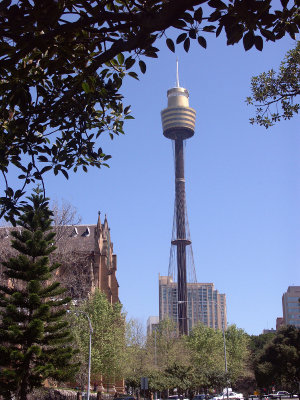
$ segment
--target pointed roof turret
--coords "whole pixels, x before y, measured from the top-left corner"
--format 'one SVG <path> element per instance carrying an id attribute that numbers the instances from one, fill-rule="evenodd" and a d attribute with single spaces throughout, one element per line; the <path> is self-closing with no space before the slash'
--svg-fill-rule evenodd
<path id="1" fill-rule="evenodd" d="M 107 216 L 105 213 L 104 227 L 106 229 L 108 229 L 108 225 Z"/>
<path id="2" fill-rule="evenodd" d="M 97 230 L 100 231 L 101 229 L 101 220 L 100 216 L 101 212 L 99 210 L 98 212 L 98 217 L 97 226 Z"/>
<path id="3" fill-rule="evenodd" d="M 102 231 L 102 227 L 100 215 L 101 214 L 99 210 L 98 213 L 98 217 L 97 224 L 95 230 L 97 239 L 99 239 Z"/>

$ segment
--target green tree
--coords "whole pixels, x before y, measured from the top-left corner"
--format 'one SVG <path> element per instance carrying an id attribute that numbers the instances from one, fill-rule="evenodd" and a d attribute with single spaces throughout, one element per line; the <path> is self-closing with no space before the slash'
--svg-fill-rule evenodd
<path id="1" fill-rule="evenodd" d="M 272 332 L 270 332 L 258 335 L 253 335 L 249 337 L 249 348 L 251 352 L 254 357 L 259 353 L 260 353 L 264 346 L 268 343 L 275 337 L 276 333 L 276 331 Z"/>
<path id="2" fill-rule="evenodd" d="M 265 346 L 273 340 L 276 334 L 276 332 L 269 332 L 269 333 L 257 335 L 253 335 L 249 337 L 249 350 L 250 354 L 249 361 L 249 365 L 252 370 L 255 371 L 257 367 L 258 361 L 260 357 L 263 352 Z"/>
<path id="3" fill-rule="evenodd" d="M 145 337 L 143 331 L 143 327 L 137 320 L 131 319 L 126 323 L 126 358 L 124 375 L 127 385 L 131 387 L 136 388 L 140 386 L 141 377 L 146 376 L 146 371 L 147 369 L 146 364 L 146 360 Z"/>
<path id="4" fill-rule="evenodd" d="M 300 41 L 298 41 L 294 49 L 290 50 L 287 54 L 285 58 L 281 63 L 279 70 L 277 73 L 272 69 L 252 78 L 251 83 L 252 97 L 247 97 L 247 103 L 256 106 L 256 116 L 250 119 L 251 124 L 256 123 L 267 128 L 274 125 L 278 121 L 282 119 L 286 120 L 290 119 L 299 112 L 300 104 L 296 100 L 300 93 Z"/>
<path id="5" fill-rule="evenodd" d="M 189 369 L 190 363 L 189 352 L 187 348 L 183 337 L 178 337 L 176 324 L 172 320 L 166 319 L 160 322 L 151 336 L 148 336 L 146 344 L 146 356 L 145 363 L 147 372 L 147 376 L 149 376 L 149 387 L 153 390 L 162 390 L 170 388 L 178 387 L 181 391 L 186 389 L 190 374 Z M 180 381 L 180 375 L 183 380 Z"/>
<path id="6" fill-rule="evenodd" d="M 86 317 L 79 312 L 82 311 L 89 315 L 93 329 L 92 340 L 92 359 L 91 366 L 93 375 L 98 377 L 102 375 L 111 382 L 119 378 L 123 377 L 125 357 L 125 319 L 121 312 L 122 307 L 120 303 L 112 304 L 107 300 L 106 295 L 98 290 L 97 290 L 79 306 L 75 308 L 70 314 L 72 321 L 74 337 L 79 351 L 79 355 L 82 367 L 79 373 L 82 383 L 86 381 L 89 339 L 89 331 Z"/>
<path id="7" fill-rule="evenodd" d="M 252 389 L 258 388 L 258 384 L 256 381 L 255 376 L 255 372 L 257 369 L 258 360 L 262 353 L 265 346 L 272 341 L 276 334 L 276 331 L 258 335 L 253 335 L 249 336 L 249 342 L 248 349 L 249 347 L 248 369 L 249 373 L 248 374 L 248 378 L 251 378 L 253 385 L 246 385 L 247 387 L 255 385 Z M 253 390 L 251 392 L 250 394 L 253 393 Z"/>
<path id="8" fill-rule="evenodd" d="M 193 371 L 193 367 L 190 365 L 186 365 L 178 364 L 175 362 L 169 367 L 165 370 L 166 375 L 169 379 L 171 383 L 171 387 L 175 387 L 178 389 L 179 393 L 182 393 L 191 388 L 194 378 Z"/>
<path id="9" fill-rule="evenodd" d="M 272 341 L 267 343 L 258 359 L 255 371 L 256 379 L 260 387 L 269 386 L 275 384 L 277 388 L 283 388 L 287 390 L 296 391 L 298 390 L 298 384 L 300 380 L 300 329 L 294 326 L 288 326 L 280 329 Z"/>
<path id="10" fill-rule="evenodd" d="M 5 399 L 15 399 L 26 400 L 30 392 L 35 388 L 41 387 L 45 379 L 50 378 L 61 381 L 67 380 L 72 377 L 77 367 L 72 361 L 73 350 L 71 344 L 72 340 L 68 324 L 63 318 L 65 314 L 65 306 L 71 299 L 63 297 L 64 290 L 58 282 L 49 283 L 53 272 L 59 267 L 57 263 L 50 265 L 48 256 L 55 250 L 53 243 L 55 235 L 51 230 L 51 219 L 52 213 L 48 207 L 48 200 L 37 192 L 29 197 L 29 202 L 22 207 L 21 214 L 18 223 L 22 230 L 12 231 L 12 246 L 19 254 L 4 263 L 6 276 L 10 281 L 9 286 L 0 286 L 0 364 L 1 368 L 0 383 L 0 392 Z"/>
<path id="11" fill-rule="evenodd" d="M 235 327 L 237 325 L 230 325 L 226 331 L 225 336 L 226 340 L 226 344 L 228 364 L 228 372 L 230 381 L 231 381 L 233 385 L 236 381 L 247 373 L 247 364 L 249 356 L 249 338 L 243 329 Z"/>
<path id="12" fill-rule="evenodd" d="M 18 211 L 18 202 L 24 193 L 27 185 L 33 181 L 43 181 L 44 174 L 49 171 L 68 177 L 68 171 L 81 168 L 85 171 L 91 166 L 101 167 L 106 164 L 110 156 L 106 155 L 99 142 L 103 133 L 107 132 L 112 137 L 123 133 L 123 120 L 130 117 L 130 108 L 124 106 L 120 91 L 124 77 L 129 75 L 137 79 L 137 74 L 132 68 L 136 62 L 142 73 L 146 72 L 145 57 L 158 57 L 158 48 L 154 46 L 163 36 L 170 51 L 175 51 L 175 42 L 171 36 L 188 51 L 192 40 L 197 40 L 200 46 L 206 47 L 206 36 L 214 34 L 218 37 L 223 30 L 229 46 L 243 40 L 245 50 L 255 47 L 261 51 L 263 47 L 263 39 L 277 41 L 287 33 L 294 39 L 300 24 L 298 0 L 281 0 L 281 5 L 273 7 L 275 0 L 245 0 L 224 2 L 220 0 L 145 0 L 46 0 L 39 2 L 3 0 L 0 5 L 0 157 L 1 183 L 0 214 L 12 219 Z M 12 188 L 8 179 L 8 168 L 14 165 L 20 172 L 20 186 Z"/>
<path id="13" fill-rule="evenodd" d="M 224 344 L 223 335 L 221 330 L 215 330 L 209 327 L 200 324 L 193 329 L 190 336 L 186 338 L 189 349 L 190 348 L 192 364 L 196 370 L 194 374 L 196 378 L 194 385 L 198 387 L 206 387 L 213 386 L 221 388 L 226 386 L 227 381 L 233 384 L 242 376 L 246 373 L 246 366 L 248 358 L 248 338 L 245 332 L 234 325 L 229 326 L 225 333 L 227 362 L 227 376 L 225 372 L 225 365 Z"/>
<path id="14" fill-rule="evenodd" d="M 181 338 L 177 334 L 177 326 L 172 320 L 168 319 L 164 319 L 158 324 L 156 328 L 156 332 L 152 332 L 151 336 L 147 338 L 146 348 L 149 359 L 149 364 L 156 365 L 160 370 L 164 370 L 172 365 L 177 362 L 178 363 L 185 358 L 185 350 L 182 344 Z M 156 359 L 154 358 L 156 353 Z"/>
<path id="15" fill-rule="evenodd" d="M 196 379 L 194 383 L 195 387 L 208 387 L 212 384 L 219 387 L 221 386 L 225 386 L 226 378 L 224 371 L 224 354 L 222 332 L 213 329 L 202 324 L 199 324 L 193 329 L 191 333 L 186 339 L 189 350 L 190 349 L 192 366 L 194 366 Z"/>

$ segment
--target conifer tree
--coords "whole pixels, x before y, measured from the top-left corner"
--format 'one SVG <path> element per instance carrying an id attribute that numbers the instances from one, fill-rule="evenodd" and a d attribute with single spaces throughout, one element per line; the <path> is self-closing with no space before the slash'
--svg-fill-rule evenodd
<path id="1" fill-rule="evenodd" d="M 12 232 L 12 247 L 19 253 L 4 264 L 6 277 L 10 283 L 6 286 L 0 286 L 0 394 L 6 399 L 26 400 L 34 388 L 41 387 L 46 378 L 51 378 L 61 381 L 69 379 L 75 373 L 77 366 L 72 361 L 73 350 L 71 346 L 72 340 L 68 324 L 64 318 L 66 312 L 65 306 L 71 299 L 63 296 L 64 291 L 58 282 L 53 282 L 52 274 L 59 267 L 58 263 L 50 264 L 48 255 L 55 250 L 53 243 L 55 234 L 51 230 L 51 219 L 52 213 L 48 207 L 48 201 L 36 189 L 22 208 L 22 212 L 18 224 L 21 228 Z"/>

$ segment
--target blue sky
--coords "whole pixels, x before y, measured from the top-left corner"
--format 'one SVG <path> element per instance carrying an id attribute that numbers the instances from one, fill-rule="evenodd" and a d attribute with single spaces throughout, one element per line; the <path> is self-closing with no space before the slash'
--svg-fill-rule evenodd
<path id="1" fill-rule="evenodd" d="M 186 184 L 188 213 L 198 282 L 214 282 L 216 289 L 226 294 L 228 321 L 252 334 L 260 334 L 264 328 L 275 328 L 276 317 L 282 315 L 281 295 L 291 285 L 300 285 L 299 259 L 300 253 L 300 198 L 299 115 L 290 121 L 281 122 L 271 129 L 249 125 L 249 119 L 256 110 L 245 103 L 245 98 L 250 95 L 250 77 L 278 66 L 285 54 L 295 43 L 288 37 L 276 43 L 266 43 L 262 53 L 254 49 L 245 52 L 241 44 L 227 48 L 224 37 L 216 39 L 210 34 L 206 51 L 194 42 L 188 54 L 178 45 L 175 55 L 168 50 L 163 41 L 158 45 L 161 49 L 158 59 L 147 59 L 147 73 L 140 76 L 140 82 L 127 77 L 123 89 L 126 104 L 131 106 L 134 119 L 125 124 L 126 135 L 117 137 L 112 141 L 107 137 L 100 138 L 103 150 L 111 155 L 110 168 L 92 169 L 87 173 L 72 174 L 68 182 L 62 177 L 47 176 L 47 195 L 53 199 L 64 199 L 75 205 L 85 224 L 96 223 L 98 210 L 107 215 L 118 263 L 117 275 L 120 286 L 120 298 L 129 317 L 137 318 L 144 323 L 150 315 L 158 315 L 158 274 L 167 275 L 172 224 L 174 197 L 174 178 L 172 145 L 162 134 L 160 112 L 167 104 L 166 91 L 175 84 L 176 55 L 179 59 L 180 84 L 190 91 L 190 104 L 197 112 L 195 135 L 186 144 Z"/>

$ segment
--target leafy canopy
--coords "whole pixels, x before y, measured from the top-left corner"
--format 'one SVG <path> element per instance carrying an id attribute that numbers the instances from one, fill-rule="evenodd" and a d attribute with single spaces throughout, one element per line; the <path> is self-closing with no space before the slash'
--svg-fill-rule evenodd
<path id="1" fill-rule="evenodd" d="M 271 385 L 274 381 L 278 387 L 281 387 L 291 391 L 297 391 L 300 378 L 300 328 L 293 326 L 286 326 L 288 327 L 281 328 L 271 342 L 268 342 L 262 351 L 257 361 L 255 369 L 256 380 L 260 386 Z"/>
<path id="2" fill-rule="evenodd" d="M 255 104 L 256 108 L 256 116 L 250 119 L 251 124 L 256 123 L 267 128 L 273 125 L 282 119 L 286 120 L 290 119 L 299 112 L 300 104 L 296 100 L 300 93 L 300 41 L 298 41 L 294 49 L 290 50 L 287 54 L 285 58 L 281 63 L 279 70 L 277 73 L 272 69 L 252 78 L 251 83 L 252 97 L 247 97 L 247 104 Z"/>
<path id="3" fill-rule="evenodd" d="M 224 387 L 229 380 L 233 384 L 246 373 L 246 364 L 248 357 L 248 338 L 245 332 L 234 325 L 229 326 L 225 333 L 226 354 L 227 364 L 227 375 L 225 371 L 224 339 L 221 330 L 215 330 L 209 327 L 199 324 L 186 339 L 191 354 L 192 364 L 195 370 L 195 385 L 207 387 L 211 386 Z"/>
<path id="4" fill-rule="evenodd" d="M 75 307 L 69 315 L 72 325 L 72 329 L 77 346 L 79 350 L 78 358 L 82 365 L 78 377 L 79 381 L 86 382 L 86 378 L 89 348 L 89 335 L 88 322 L 85 313 L 89 316 L 93 328 L 92 339 L 92 355 L 91 366 L 92 372 L 95 376 L 104 375 L 110 382 L 123 376 L 125 357 L 125 322 L 124 317 L 121 312 L 121 303 L 112 304 L 107 300 L 106 295 L 97 289 L 89 298 L 82 302 L 79 307 Z"/>
<path id="5" fill-rule="evenodd" d="M 240 377 L 246 376 L 248 356 L 248 335 L 242 330 L 233 325 L 228 328 L 225 334 L 228 368 L 227 374 L 225 373 L 224 344 L 222 331 L 213 329 L 201 324 L 195 327 L 189 336 L 178 336 L 175 322 L 167 319 L 160 322 L 155 328 L 151 335 L 147 335 L 147 340 L 145 346 L 142 341 L 138 345 L 136 340 L 131 340 L 127 345 L 127 358 L 125 376 L 127 384 L 137 388 L 140 384 L 140 376 L 147 376 L 149 380 L 149 388 L 153 391 L 177 387 L 180 394 L 188 389 L 194 389 L 216 387 L 223 388 L 229 380 L 234 385 Z"/>
<path id="6" fill-rule="evenodd" d="M 60 173 L 67 178 L 70 170 L 75 171 L 80 167 L 86 172 L 89 166 L 101 167 L 110 158 L 100 146 L 101 135 L 107 132 L 112 137 L 123 133 L 123 120 L 130 117 L 130 108 L 123 105 L 123 97 L 120 91 L 124 77 L 128 75 L 137 78 L 137 73 L 131 69 L 137 62 L 142 73 L 146 72 L 145 57 L 158 57 L 158 48 L 153 45 L 163 36 L 169 49 L 175 52 L 175 43 L 169 36 L 169 27 L 179 33 L 176 40 L 188 52 L 192 40 L 196 40 L 205 49 L 207 35 L 225 33 L 228 46 L 243 40 L 245 50 L 255 47 L 261 51 L 263 47 L 263 39 L 275 41 L 281 38 L 287 33 L 294 39 L 300 25 L 299 0 L 283 0 L 275 11 L 272 0 L 184 0 L 46 0 L 42 1 L 22 0 L 17 1 L 3 0 L 0 5 L 0 162 L 1 182 L 0 217 L 4 215 L 11 220 L 18 214 L 19 200 L 25 192 L 27 185 L 35 181 L 41 181 L 44 187 L 44 174 L 51 170 L 56 175 Z M 17 167 L 20 184 L 18 188 L 13 188 L 8 179 L 8 171 L 11 166 Z"/>

